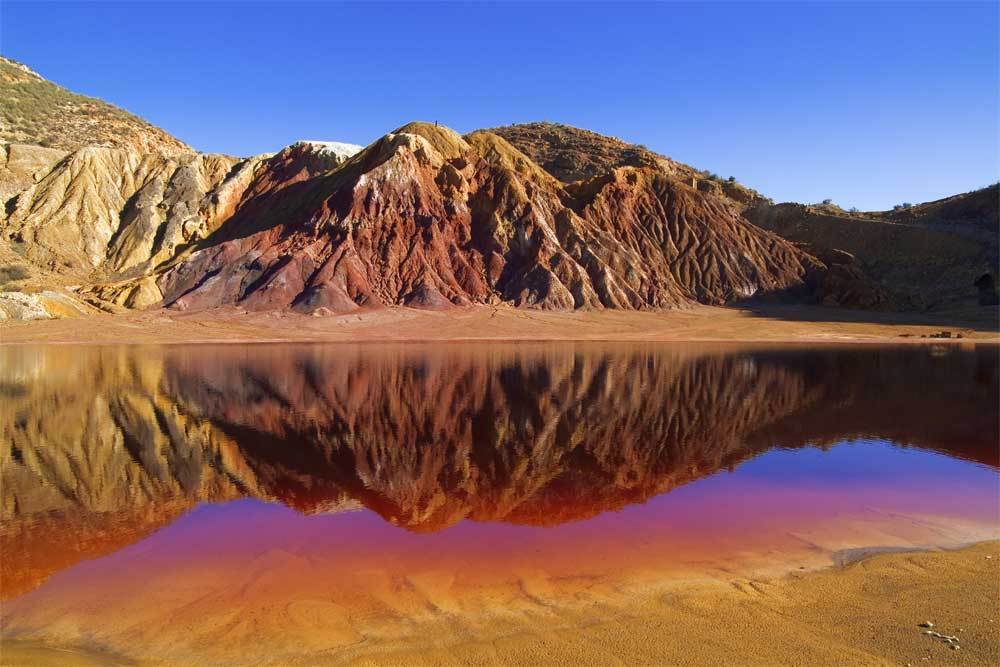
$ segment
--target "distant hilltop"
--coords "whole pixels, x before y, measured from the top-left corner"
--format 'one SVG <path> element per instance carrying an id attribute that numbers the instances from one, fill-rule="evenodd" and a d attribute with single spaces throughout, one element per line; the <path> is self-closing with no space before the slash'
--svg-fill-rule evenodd
<path id="1" fill-rule="evenodd" d="M 140 151 L 169 153 L 192 152 L 191 147 L 138 117 L 103 101 L 73 93 L 45 79 L 22 63 L 0 57 L 0 142 L 33 144 L 70 151 L 93 145 L 123 148 L 135 148 Z"/>

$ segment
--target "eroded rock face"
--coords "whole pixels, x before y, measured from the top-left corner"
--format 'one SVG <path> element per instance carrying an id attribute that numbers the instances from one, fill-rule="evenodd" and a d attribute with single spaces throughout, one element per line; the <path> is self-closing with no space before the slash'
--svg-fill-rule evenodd
<path id="1" fill-rule="evenodd" d="M 79 317 L 88 315 L 93 313 L 94 309 L 78 299 L 66 293 L 49 290 L 36 292 L 4 291 L 0 292 L 0 322 L 7 320 L 23 320 L 50 319 L 64 317 Z"/>
<path id="2" fill-rule="evenodd" d="M 892 297 L 866 274 L 861 264 L 853 254 L 837 249 L 816 251 L 817 257 L 825 264 L 826 269 L 820 273 L 816 293 L 818 302 L 824 305 L 870 310 L 887 310 L 893 307 Z"/>
<path id="3" fill-rule="evenodd" d="M 23 248 L 24 257 L 38 266 L 71 278 L 100 283 L 90 292 L 107 296 L 112 303 L 153 303 L 148 297 L 152 293 L 147 282 L 141 286 L 146 297 L 137 299 L 132 296 L 138 286 L 113 280 L 117 277 L 149 276 L 159 264 L 175 258 L 181 251 L 212 233 L 244 203 L 298 181 L 340 166 L 353 148 L 348 145 L 300 142 L 271 157 L 260 156 L 244 160 L 209 154 L 170 155 L 104 147 L 88 147 L 70 154 L 9 203 L 10 214 L 1 229 L 6 240 Z M 10 147 L 9 154 L 19 164 L 27 161 L 19 147 Z"/>
<path id="4" fill-rule="evenodd" d="M 0 228 L 5 246 L 18 251 L 38 280 L 54 275 L 60 284 L 83 283 L 78 292 L 105 310 L 167 306 L 186 310 L 235 305 L 249 310 L 290 309 L 321 315 L 395 305 L 425 308 L 501 304 L 549 309 L 662 309 L 701 303 L 719 305 L 760 297 L 826 302 L 857 307 L 879 307 L 882 302 L 864 285 L 865 274 L 824 263 L 780 237 L 749 224 L 722 185 L 707 193 L 704 180 L 680 178 L 684 170 L 670 162 L 642 161 L 566 186 L 495 133 L 477 131 L 465 137 L 437 125 L 410 123 L 357 153 L 360 147 L 332 142 L 298 142 L 274 155 L 238 160 L 222 156 L 143 154 L 133 150 L 91 147 L 70 154 L 8 205 L 9 215 Z"/>
<path id="5" fill-rule="evenodd" d="M 4 204 L 13 196 L 34 184 L 50 171 L 52 167 L 67 155 L 68 151 L 31 145 L 0 143 L 0 222 L 6 217 L 6 208 Z"/>
<path id="6" fill-rule="evenodd" d="M 620 168 L 608 176 L 570 187 L 569 191 L 579 202 L 581 217 L 605 234 L 610 241 L 608 247 L 626 247 L 632 251 L 632 265 L 650 271 L 644 279 L 631 281 L 638 296 L 667 291 L 660 287 L 666 280 L 660 276 L 665 273 L 685 299 L 717 305 L 765 294 L 799 288 L 803 295 L 809 290 L 802 282 L 823 266 L 815 259 L 778 236 L 763 231 L 750 224 L 723 200 L 702 194 L 657 171 Z M 627 281 L 631 272 L 625 262 L 615 262 Z"/>
<path id="7" fill-rule="evenodd" d="M 818 263 L 793 246 L 748 224 L 726 202 L 703 194 L 653 169 L 623 169 L 568 189 L 497 135 L 478 131 L 464 138 L 445 128 L 414 122 L 384 137 L 338 169 L 308 179 L 277 177 L 287 185 L 247 199 L 230 221 L 189 256 L 162 274 L 157 282 L 166 304 L 179 308 L 206 308 L 234 304 L 250 309 L 292 308 L 306 312 L 348 312 L 356 308 L 395 305 L 438 308 L 502 302 L 539 308 L 664 308 L 697 302 L 721 304 L 757 293 L 801 289 Z"/>
<path id="8" fill-rule="evenodd" d="M 40 266 L 66 274 L 84 277 L 98 270 L 118 272 L 169 257 L 177 243 L 189 242 L 207 231 L 199 210 L 200 199 L 224 180 L 236 161 L 223 156 L 187 154 L 173 157 L 162 154 L 143 154 L 131 149 L 89 147 L 74 152 L 62 161 L 40 181 L 17 197 L 3 229 L 5 237 L 24 246 L 26 257 Z"/>

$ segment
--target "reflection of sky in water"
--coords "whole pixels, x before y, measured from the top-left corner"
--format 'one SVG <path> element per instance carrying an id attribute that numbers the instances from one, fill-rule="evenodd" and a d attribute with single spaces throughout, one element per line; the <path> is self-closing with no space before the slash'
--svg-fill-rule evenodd
<path id="1" fill-rule="evenodd" d="M 879 440 L 863 440 L 843 441 L 828 453 L 817 447 L 773 450 L 742 465 L 739 472 L 743 476 L 772 480 L 786 485 L 798 483 L 841 485 L 850 482 L 914 483 L 914 477 L 935 479 L 942 482 L 954 476 L 966 477 L 977 480 L 996 481 L 996 473 L 984 465 L 968 462 L 943 454 L 901 446 Z M 899 474 L 904 472 L 908 479 L 898 479 Z M 905 470 L 898 470 L 899 465 L 905 466 Z"/>
<path id="2" fill-rule="evenodd" d="M 913 542 L 931 545 L 963 540 L 939 529 L 922 531 L 913 517 L 932 516 L 959 527 L 1000 532 L 1000 489 L 997 472 L 989 467 L 922 450 L 902 448 L 883 441 L 855 441 L 838 444 L 827 451 L 812 447 L 790 450 L 772 450 L 727 472 L 720 472 L 639 504 L 584 520 L 546 528 L 466 520 L 436 533 L 418 534 L 393 526 L 369 510 L 305 516 L 284 506 L 253 500 L 201 505 L 174 523 L 139 543 L 99 560 L 82 564 L 53 578 L 44 588 L 55 586 L 85 572 L 97 577 L 112 576 L 120 568 L 138 568 L 233 558 L 247 560 L 273 549 L 322 558 L 349 568 L 371 565 L 401 569 L 451 565 L 474 569 L 477 562 L 496 568 L 536 565 L 569 571 L 575 567 L 627 568 L 645 563 L 725 561 L 729 555 L 751 550 L 762 552 L 799 548 L 808 531 L 829 532 L 830 543 L 838 543 L 837 522 L 877 526 L 879 536 L 892 536 L 897 528 L 901 546 Z M 972 531 L 968 538 L 984 537 Z"/>
<path id="3" fill-rule="evenodd" d="M 248 499 L 199 506 L 146 539 L 104 557 L 79 563 L 50 577 L 36 589 L 3 603 L 5 636 L 51 637 L 76 644 L 98 643 L 159 656 L 191 645 L 212 652 L 255 650 L 305 652 L 358 641 L 361 636 L 422 636 L 422 623 L 436 618 L 449 627 L 475 627 L 480 614 L 525 618 L 570 604 L 594 610 L 634 596 L 657 595 L 683 580 L 724 582 L 727 589 L 735 579 L 831 565 L 839 553 L 860 548 L 949 547 L 1000 536 L 998 471 L 924 450 L 901 448 L 883 441 L 858 441 L 821 449 L 771 450 L 729 472 L 720 472 L 621 510 L 604 512 L 590 519 L 542 527 L 465 520 L 435 533 L 414 533 L 392 525 L 370 509 L 306 516 L 281 504 Z"/>

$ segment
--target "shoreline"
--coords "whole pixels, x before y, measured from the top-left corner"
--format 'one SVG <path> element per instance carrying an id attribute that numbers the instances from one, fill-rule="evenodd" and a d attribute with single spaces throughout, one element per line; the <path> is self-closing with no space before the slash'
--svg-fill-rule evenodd
<path id="1" fill-rule="evenodd" d="M 777 306 L 756 310 L 697 306 L 692 308 L 658 312 L 632 311 L 545 311 L 498 307 L 473 307 L 434 311 L 399 308 L 369 310 L 343 315 L 319 317 L 279 311 L 249 312 L 232 309 L 192 312 L 161 310 L 83 318 L 0 323 L 0 346 L 43 344 L 200 344 L 367 343 L 634 342 L 783 344 L 832 345 L 843 344 L 1000 344 L 1000 324 L 992 321 L 994 309 L 954 317 L 865 312 L 809 306 Z M 948 338 L 930 337 L 945 331 L 952 335 Z"/>
<path id="2" fill-rule="evenodd" d="M 994 592 L 1000 571 L 1000 540 L 993 539 L 958 547 L 872 551 L 856 559 L 809 570 L 789 570 L 782 574 L 736 577 L 726 581 L 691 578 L 667 580 L 644 596 L 629 597 L 625 602 L 569 606 L 514 624 L 503 618 L 483 618 L 472 636 L 455 637 L 448 622 L 422 623 L 418 634 L 406 637 L 373 636 L 345 642 L 335 648 L 296 655 L 278 652 L 268 656 L 265 643 L 257 657 L 264 664 L 465 664 L 476 660 L 496 664 L 523 664 L 527 661 L 564 665 L 596 661 L 646 664 L 713 665 L 737 655 L 742 664 L 761 665 L 790 664 L 994 664 L 1000 653 L 1000 605 Z M 28 638 L 9 638 L 0 642 L 3 665 L 160 664 L 162 658 L 119 654 L 109 647 L 49 644 Z M 929 620 L 941 634 L 959 637 L 960 651 L 938 637 L 929 636 L 921 625 Z M 202 656 L 197 664 L 221 664 L 220 656 Z"/>

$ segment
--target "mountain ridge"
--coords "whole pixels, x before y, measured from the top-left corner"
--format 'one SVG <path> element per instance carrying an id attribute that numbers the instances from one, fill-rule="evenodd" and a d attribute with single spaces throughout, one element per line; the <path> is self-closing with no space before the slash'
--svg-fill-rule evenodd
<path id="1" fill-rule="evenodd" d="M 245 209 L 184 263 L 160 280 L 167 305 L 184 308 L 240 303 L 252 309 L 274 307 L 345 312 L 364 306 L 404 305 L 426 307 L 510 302 L 514 305 L 547 308 L 621 308 L 674 307 L 695 301 L 721 303 L 758 292 L 784 290 L 803 284 L 810 265 L 807 257 L 776 237 L 751 228 L 724 204 L 662 176 L 627 167 L 592 193 L 617 197 L 613 206 L 631 206 L 629 196 L 642 199 L 643 211 L 634 221 L 647 229 L 637 237 L 613 222 L 606 209 L 586 208 L 585 191 L 569 192 L 500 137 L 474 133 L 463 137 L 445 127 L 413 122 L 384 136 L 336 170 L 281 193 L 263 208 Z M 697 235 L 721 236 L 742 248 L 742 261 L 729 261 L 721 247 Z"/>
<path id="2" fill-rule="evenodd" d="M 146 123 L 139 135 L 121 134 L 118 145 L 87 145 L 68 150 L 4 143 L 0 181 L 0 319 L 160 307 L 200 309 L 234 305 L 248 310 L 289 309 L 320 315 L 393 305 L 436 309 L 475 305 L 565 309 L 664 309 L 697 303 L 723 305 L 763 298 L 882 310 L 939 308 L 977 298 L 981 304 L 996 300 L 990 261 L 997 256 L 989 222 L 996 214 L 995 195 L 971 193 L 893 213 L 849 214 L 831 206 L 775 205 L 756 191 L 615 138 L 557 123 L 529 123 L 460 134 L 436 123 L 411 122 L 363 147 L 335 142 L 299 141 L 276 153 L 244 158 L 198 153 Z M 0 84 L 32 83 L 56 88 L 22 65 L 0 60 Z M 889 253 L 886 239 L 904 250 Z M 7 116 L 18 100 L 0 107 Z"/>

